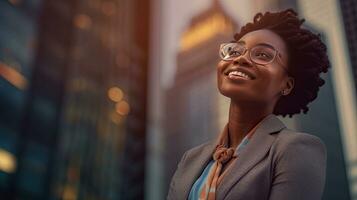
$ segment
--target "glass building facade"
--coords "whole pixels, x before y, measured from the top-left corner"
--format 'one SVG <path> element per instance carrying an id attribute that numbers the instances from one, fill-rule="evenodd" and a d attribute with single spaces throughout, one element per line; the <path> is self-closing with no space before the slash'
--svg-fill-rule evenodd
<path id="1" fill-rule="evenodd" d="M 27 108 L 28 96 L 31 85 L 30 81 L 33 76 L 33 62 L 35 62 L 38 43 L 39 26 L 38 20 L 41 9 L 42 1 L 36 0 L 30 0 L 28 1 L 1 1 L 0 6 L 0 108 L 0 196 L 10 200 L 17 191 L 21 191 L 18 197 L 30 199 L 41 196 L 44 192 L 44 186 L 46 182 L 46 167 L 49 155 L 48 148 L 36 142 L 32 141 L 23 146 L 24 139 L 23 126 Z M 52 110 L 45 105 L 37 107 L 48 113 Z M 36 116 L 36 120 L 42 119 L 42 116 Z"/>
<path id="2" fill-rule="evenodd" d="M 148 69 L 149 1 L 145 2 L 121 0 L 95 0 L 83 1 L 63 0 L 33 1 L 10 0 L 0 2 L 0 102 L 0 196 L 9 199 L 143 199 L 144 193 L 145 162 L 147 74 Z"/>

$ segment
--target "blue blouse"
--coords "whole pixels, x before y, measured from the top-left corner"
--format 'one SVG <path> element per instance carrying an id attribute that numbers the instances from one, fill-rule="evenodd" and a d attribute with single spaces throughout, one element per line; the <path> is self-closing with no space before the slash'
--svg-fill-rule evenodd
<path id="1" fill-rule="evenodd" d="M 211 156 L 211 159 L 207 166 L 206 166 L 204 170 L 200 176 L 195 182 L 192 187 L 189 194 L 189 200 L 198 200 L 203 186 L 206 181 L 206 180 L 208 177 L 209 172 L 215 161 L 214 161 Z M 235 152 L 236 156 L 248 143 L 249 142 L 248 135 L 246 135 L 241 142 L 237 147 Z"/>

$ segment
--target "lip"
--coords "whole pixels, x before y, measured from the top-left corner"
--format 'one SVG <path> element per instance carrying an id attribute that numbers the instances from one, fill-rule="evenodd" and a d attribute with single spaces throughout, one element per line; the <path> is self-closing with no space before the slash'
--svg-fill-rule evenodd
<path id="1" fill-rule="evenodd" d="M 252 79 L 248 79 L 240 76 L 230 75 L 225 76 L 230 80 L 235 81 L 249 81 Z"/>
<path id="2" fill-rule="evenodd" d="M 252 78 L 252 79 L 249 80 L 253 80 L 257 78 L 256 77 L 254 74 L 255 73 L 253 73 L 248 70 L 247 69 L 235 66 L 232 67 L 229 67 L 226 71 L 225 69 L 224 75 L 228 77 L 228 74 L 233 71 L 236 71 L 241 72 L 248 75 L 248 76 Z M 247 80 L 249 79 L 242 78 L 240 79 L 244 79 Z"/>

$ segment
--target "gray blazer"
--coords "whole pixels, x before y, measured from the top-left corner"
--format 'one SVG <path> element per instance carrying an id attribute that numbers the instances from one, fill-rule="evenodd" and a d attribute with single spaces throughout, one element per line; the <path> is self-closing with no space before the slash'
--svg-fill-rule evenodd
<path id="1" fill-rule="evenodd" d="M 229 170 L 221 183 L 217 188 L 216 195 L 217 200 L 310 200 L 316 200 L 321 199 L 325 183 L 326 161 L 326 148 L 324 144 L 318 137 L 288 129 L 280 119 L 272 113 L 264 118 L 257 128 L 255 133 L 246 147 L 242 150 L 238 159 Z M 210 160 L 215 147 L 216 139 L 208 142 L 187 151 L 183 156 L 171 181 L 167 199 L 170 200 L 183 200 L 187 199 L 191 188 L 193 184 L 200 175 Z"/>

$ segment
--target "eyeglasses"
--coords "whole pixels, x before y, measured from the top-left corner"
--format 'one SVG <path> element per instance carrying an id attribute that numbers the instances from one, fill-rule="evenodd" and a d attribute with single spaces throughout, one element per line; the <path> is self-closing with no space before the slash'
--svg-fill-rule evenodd
<path id="1" fill-rule="evenodd" d="M 281 60 L 281 56 L 279 52 L 271 46 L 266 44 L 258 44 L 250 49 L 249 52 L 249 59 L 253 62 L 260 65 L 266 65 L 274 61 L 275 58 L 278 57 L 278 60 L 285 70 L 286 70 L 286 68 L 282 62 Z M 219 52 L 219 54 L 222 60 L 228 61 L 232 61 L 233 60 L 237 57 L 244 55 L 248 50 L 243 44 L 231 42 L 232 43 L 225 43 L 221 44 Z"/>

